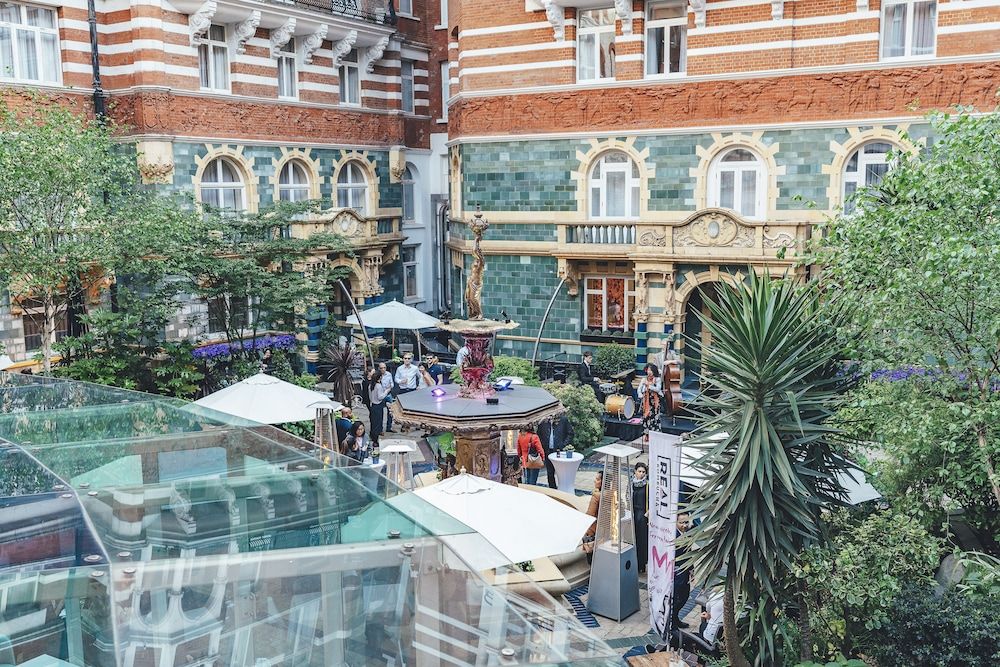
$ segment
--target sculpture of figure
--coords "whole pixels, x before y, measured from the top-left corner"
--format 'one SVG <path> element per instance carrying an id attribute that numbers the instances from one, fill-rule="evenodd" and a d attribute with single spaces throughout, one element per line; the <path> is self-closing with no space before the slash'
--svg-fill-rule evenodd
<path id="1" fill-rule="evenodd" d="M 483 314 L 481 299 L 485 266 L 485 257 L 481 248 L 482 237 L 489 225 L 478 208 L 473 220 L 469 223 L 469 227 L 475 236 L 474 248 L 473 252 L 474 260 L 468 280 L 465 294 L 469 320 L 483 320 Z"/>

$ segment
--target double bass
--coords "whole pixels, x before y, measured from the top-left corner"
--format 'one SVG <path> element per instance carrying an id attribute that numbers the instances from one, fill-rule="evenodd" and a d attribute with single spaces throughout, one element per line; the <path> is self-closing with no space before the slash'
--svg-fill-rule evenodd
<path id="1" fill-rule="evenodd" d="M 666 399 L 666 406 L 671 416 L 674 418 L 683 406 L 683 400 L 681 392 L 681 384 L 680 361 L 676 360 L 667 360 L 664 365 L 663 380 L 663 385 L 664 395 Z"/>

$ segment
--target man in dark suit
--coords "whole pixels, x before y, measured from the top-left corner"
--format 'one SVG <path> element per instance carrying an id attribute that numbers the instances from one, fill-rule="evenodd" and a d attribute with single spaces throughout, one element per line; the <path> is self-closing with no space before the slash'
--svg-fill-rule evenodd
<path id="1" fill-rule="evenodd" d="M 573 436 L 573 429 L 567 417 L 563 415 L 557 419 L 555 418 L 544 421 L 539 424 L 537 431 L 539 438 L 546 450 L 544 460 L 545 467 L 547 472 L 547 481 L 549 488 L 557 488 L 555 471 L 551 459 L 553 454 L 571 443 Z"/>
<path id="2" fill-rule="evenodd" d="M 582 385 L 590 386 L 594 390 L 595 396 L 599 397 L 597 379 L 594 375 L 593 364 L 593 355 L 589 350 L 583 353 L 583 362 L 578 366 L 577 371 L 579 380 Z"/>

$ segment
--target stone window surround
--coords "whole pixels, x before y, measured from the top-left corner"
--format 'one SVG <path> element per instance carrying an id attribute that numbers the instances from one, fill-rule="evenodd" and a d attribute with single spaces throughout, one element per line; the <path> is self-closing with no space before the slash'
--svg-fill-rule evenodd
<path id="1" fill-rule="evenodd" d="M 331 173 L 331 183 L 332 189 L 331 200 L 336 206 L 337 198 L 337 185 L 341 170 L 349 163 L 354 163 L 360 167 L 365 177 L 367 185 L 366 194 L 366 212 L 365 217 L 373 217 L 379 210 L 379 179 L 374 166 L 369 157 L 369 152 L 365 150 L 349 150 L 343 152 L 341 157 L 333 166 Z"/>
<path id="2" fill-rule="evenodd" d="M 637 165 L 639 172 L 639 209 L 635 217 L 640 220 L 648 217 L 650 196 L 649 183 L 655 176 L 655 166 L 650 160 L 650 152 L 648 147 L 638 150 L 635 146 L 638 137 L 632 136 L 622 140 L 616 138 L 601 140 L 589 139 L 590 148 L 585 152 L 577 149 L 578 168 L 570 173 L 570 180 L 576 181 L 576 195 L 577 207 L 576 216 L 579 221 L 602 220 L 591 216 L 589 209 L 589 199 L 590 195 L 589 184 L 591 174 L 599 159 L 609 152 L 623 152 Z"/>
<path id="3" fill-rule="evenodd" d="M 250 161 L 243 155 L 244 147 L 218 146 L 206 144 L 208 150 L 206 155 L 194 158 L 198 168 L 193 181 L 196 201 L 200 204 L 202 200 L 201 193 L 201 185 L 205 171 L 213 161 L 219 158 L 226 159 L 238 172 L 243 182 L 244 200 L 244 206 L 242 210 L 248 213 L 256 213 L 259 208 L 259 195 L 257 181 Z"/>
<path id="4" fill-rule="evenodd" d="M 280 187 L 279 182 L 281 173 L 287 163 L 294 161 L 306 171 L 309 185 L 309 198 L 314 200 L 321 199 L 320 185 L 322 180 L 319 162 L 311 157 L 311 150 L 293 149 L 281 146 L 281 156 L 273 160 L 273 173 L 269 180 L 273 188 L 273 201 L 280 201 L 279 191 Z"/>
<path id="5" fill-rule="evenodd" d="M 694 192 L 695 210 L 702 210 L 708 208 L 709 183 L 713 164 L 722 154 L 733 148 L 743 148 L 749 150 L 762 160 L 765 173 L 763 202 L 764 207 L 756 216 L 755 221 L 773 219 L 779 192 L 777 181 L 778 177 L 785 175 L 786 169 L 785 165 L 778 165 L 775 159 L 780 147 L 778 141 L 769 145 L 763 144 L 764 131 L 760 130 L 749 134 L 739 132 L 726 134 L 716 132 L 712 134 L 713 143 L 707 147 L 696 146 L 696 154 L 700 159 L 699 166 L 691 168 L 689 174 L 696 179 Z"/>
<path id="6" fill-rule="evenodd" d="M 707 202 L 710 208 L 721 208 L 732 211 L 742 218 L 750 220 L 763 220 L 763 214 L 767 209 L 767 194 L 766 189 L 767 177 L 766 168 L 762 159 L 756 152 L 741 146 L 733 146 L 718 153 L 710 163 L 708 179 L 710 189 L 707 195 Z M 742 176 L 747 173 L 755 173 L 753 215 L 745 215 L 742 210 L 743 204 L 743 181 Z M 722 207 L 722 174 L 728 171 L 733 171 L 733 207 Z M 742 160 L 726 163 L 726 158 L 739 150 L 751 155 L 753 160 Z"/>
<path id="7" fill-rule="evenodd" d="M 912 153 L 918 152 L 924 141 L 913 142 L 903 138 L 910 124 L 901 124 L 892 129 L 879 125 L 863 131 L 856 127 L 848 127 L 849 139 L 843 143 L 831 142 L 830 149 L 834 154 L 834 159 L 828 164 L 822 166 L 821 172 L 829 176 L 830 180 L 827 190 L 828 206 L 831 211 L 843 206 L 844 176 L 846 165 L 851 156 L 865 144 L 877 141 L 892 144 L 896 149 Z"/>

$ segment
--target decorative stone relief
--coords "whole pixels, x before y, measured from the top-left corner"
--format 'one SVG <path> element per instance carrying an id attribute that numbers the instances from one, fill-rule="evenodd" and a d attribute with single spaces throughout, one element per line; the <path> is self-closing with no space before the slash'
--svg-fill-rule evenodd
<path id="1" fill-rule="evenodd" d="M 780 232 L 773 236 L 769 236 L 766 232 L 768 228 L 765 228 L 765 232 L 763 238 L 763 247 L 772 249 L 775 248 L 792 248 L 795 244 L 795 239 L 791 234 L 784 232 Z"/>
<path id="2" fill-rule="evenodd" d="M 321 24 L 316 31 L 308 36 L 303 40 L 301 56 L 302 63 L 307 65 L 312 63 L 313 56 L 320 47 L 327 36 L 328 28 L 328 24 Z"/>
<path id="3" fill-rule="evenodd" d="M 366 70 L 369 74 L 373 73 L 376 63 L 381 60 L 390 41 L 389 35 L 383 37 L 375 44 L 368 48 L 365 54 L 366 62 Z"/>
<path id="4" fill-rule="evenodd" d="M 579 283 L 581 278 L 580 273 L 578 268 L 568 260 L 559 260 L 559 277 L 566 279 L 567 293 L 569 297 L 574 298 L 579 295 Z"/>
<path id="5" fill-rule="evenodd" d="M 171 142 L 165 141 L 145 141 L 137 143 L 137 166 L 144 184 L 169 184 L 172 180 L 174 168 L 173 150 Z"/>
<path id="6" fill-rule="evenodd" d="M 772 19 L 776 21 L 783 19 L 783 10 L 784 0 L 771 0 Z"/>
<path id="7" fill-rule="evenodd" d="M 283 25 L 270 31 L 270 36 L 271 57 L 277 57 L 283 47 L 288 44 L 294 33 L 296 22 L 296 18 L 292 17 L 287 20 Z"/>
<path id="8" fill-rule="evenodd" d="M 753 247 L 755 239 L 755 232 L 754 228 L 738 223 L 735 219 L 722 212 L 714 211 L 699 216 L 690 222 L 676 229 L 674 233 L 674 245 L 682 247 L 718 247 L 722 246 L 739 247 Z"/>
<path id="9" fill-rule="evenodd" d="M 383 291 L 379 281 L 380 268 L 382 263 L 382 259 L 381 255 L 370 255 L 363 258 L 361 280 L 362 278 L 362 290 L 363 296 L 374 296 L 379 294 Z"/>
<path id="10" fill-rule="evenodd" d="M 648 281 L 646 273 L 640 273 L 637 277 L 635 289 L 635 295 L 636 299 L 635 306 L 635 317 L 637 321 L 644 322 L 647 318 L 649 313 L 648 304 Z"/>
<path id="11" fill-rule="evenodd" d="M 234 49 L 237 54 L 245 54 L 245 43 L 255 34 L 261 19 L 261 12 L 255 9 L 245 20 L 235 26 L 233 33 L 233 45 Z"/>
<path id="12" fill-rule="evenodd" d="M 554 0 L 543 0 L 543 5 L 545 9 L 547 19 L 552 26 L 555 41 L 565 41 L 565 13 L 563 8 L 555 3 Z"/>
<path id="13" fill-rule="evenodd" d="M 632 0 L 615 0 L 615 6 L 617 17 L 621 22 L 623 34 L 628 35 L 632 34 L 633 23 L 632 18 Z"/>
<path id="14" fill-rule="evenodd" d="M 343 210 L 335 215 L 331 223 L 335 233 L 341 234 L 348 237 L 352 237 L 361 236 L 364 231 L 364 221 L 352 210 Z"/>
<path id="15" fill-rule="evenodd" d="M 404 146 L 395 146 L 390 148 L 389 155 L 390 183 L 399 183 L 403 178 L 406 168 L 406 155 Z"/>
<path id="16" fill-rule="evenodd" d="M 215 0 L 208 0 L 194 13 L 189 16 L 188 21 L 190 32 L 190 41 L 192 45 L 196 44 L 204 37 L 212 23 L 212 20 L 217 10 L 217 4 Z"/>
<path id="17" fill-rule="evenodd" d="M 666 236 L 659 233 L 655 230 L 648 229 L 641 232 L 638 238 L 638 245 L 648 247 L 666 247 Z"/>
<path id="18" fill-rule="evenodd" d="M 705 28 L 706 22 L 707 0 L 690 0 L 689 4 L 690 10 L 695 13 L 695 22 L 697 28 Z"/>
<path id="19" fill-rule="evenodd" d="M 355 44 L 358 34 L 356 30 L 351 30 L 344 38 L 338 41 L 333 44 L 333 59 L 332 68 L 338 68 L 344 56 L 348 54 Z"/>

